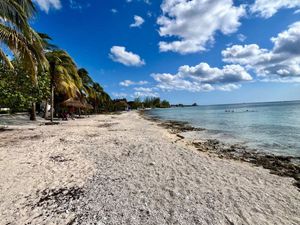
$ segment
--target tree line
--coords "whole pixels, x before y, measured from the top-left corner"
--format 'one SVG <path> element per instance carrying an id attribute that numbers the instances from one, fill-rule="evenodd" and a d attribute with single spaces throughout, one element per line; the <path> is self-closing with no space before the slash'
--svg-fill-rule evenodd
<path id="1" fill-rule="evenodd" d="M 36 109 L 36 105 L 42 102 L 51 103 L 51 109 L 58 108 L 60 103 L 72 98 L 74 101 L 82 102 L 82 107 L 91 108 L 96 112 L 103 110 L 111 103 L 111 98 L 103 89 L 100 84 L 93 80 L 86 69 L 78 69 L 72 57 L 65 51 L 50 43 L 52 39 L 47 35 L 36 31 L 30 26 L 29 22 L 36 14 L 36 8 L 31 0 L 1 0 L 0 7 L 0 40 L 2 44 L 0 50 L 0 106 L 4 106 L 10 108 L 12 112 L 23 111 L 30 108 L 31 115 L 31 119 L 35 121 Z M 13 55 L 13 60 L 6 54 L 8 49 Z M 53 119 L 53 110 L 51 116 Z"/>
<path id="2" fill-rule="evenodd" d="M 162 100 L 158 97 L 147 97 L 142 100 L 139 96 L 138 98 L 136 98 L 132 101 L 127 101 L 127 99 L 126 98 L 122 99 L 117 99 L 113 100 L 114 104 L 114 110 L 118 110 L 135 109 L 155 108 L 169 108 L 171 107 L 170 103 L 166 100 Z"/>

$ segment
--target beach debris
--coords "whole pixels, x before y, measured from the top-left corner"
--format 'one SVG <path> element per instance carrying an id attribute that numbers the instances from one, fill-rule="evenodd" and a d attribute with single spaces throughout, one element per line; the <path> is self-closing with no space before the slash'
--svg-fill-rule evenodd
<path id="1" fill-rule="evenodd" d="M 35 201 L 36 202 L 29 202 L 29 203 L 32 207 L 33 208 L 37 208 L 35 207 L 41 208 L 46 212 L 50 212 L 56 214 L 60 214 L 64 213 L 73 212 L 75 211 L 75 206 L 74 202 L 79 201 L 79 200 L 83 194 L 83 189 L 75 186 L 71 187 L 68 187 L 56 189 L 47 189 L 40 191 L 36 192 L 37 197 Z"/>
<path id="2" fill-rule="evenodd" d="M 0 128 L 0 132 L 7 131 L 8 130 L 8 126 L 6 125 L 2 126 L 1 124 Z"/>
<path id="3" fill-rule="evenodd" d="M 184 139 L 184 136 L 179 134 L 177 134 L 177 137 L 181 138 L 179 139 Z"/>
<path id="4" fill-rule="evenodd" d="M 96 127 L 103 128 L 108 128 L 114 125 L 117 125 L 119 123 L 102 123 L 104 124 L 100 124 Z"/>
<path id="5" fill-rule="evenodd" d="M 50 159 L 53 161 L 63 163 L 61 162 L 73 161 L 70 159 L 65 158 L 63 155 L 57 155 L 55 156 L 50 156 Z"/>
<path id="6" fill-rule="evenodd" d="M 57 122 L 47 122 L 43 125 L 49 126 L 54 125 L 59 125 L 61 123 Z"/>

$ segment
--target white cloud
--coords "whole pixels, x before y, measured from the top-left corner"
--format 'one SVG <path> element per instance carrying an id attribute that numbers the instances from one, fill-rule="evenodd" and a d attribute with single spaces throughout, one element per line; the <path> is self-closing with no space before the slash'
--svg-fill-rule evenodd
<path id="1" fill-rule="evenodd" d="M 246 36 L 242 34 L 238 34 L 237 37 L 240 42 L 244 42 L 247 38 Z"/>
<path id="2" fill-rule="evenodd" d="M 56 9 L 60 9 L 62 6 L 60 0 L 33 0 L 33 2 L 35 2 L 41 9 L 42 10 L 46 12 L 47 14 L 51 8 Z"/>
<path id="3" fill-rule="evenodd" d="M 269 50 L 260 48 L 257 44 L 245 45 L 235 45 L 222 51 L 223 58 L 223 62 L 239 64 L 245 66 L 248 70 L 252 70 L 262 79 L 272 81 L 284 82 L 288 82 L 288 80 L 299 81 L 300 73 L 300 22 L 296 22 L 288 27 L 288 29 L 280 33 L 275 37 L 271 38 L 271 40 L 274 44 L 273 49 Z"/>
<path id="4" fill-rule="evenodd" d="M 240 25 L 239 18 L 245 15 L 245 7 L 242 5 L 238 7 L 234 5 L 232 0 L 209 0 L 211 1 L 203 0 L 164 0 L 161 7 L 163 15 L 158 18 L 157 22 L 160 26 L 159 33 L 161 37 L 174 37 L 178 39 L 170 42 L 163 41 L 159 43 L 160 51 L 164 52 L 167 51 L 172 51 L 184 54 L 198 52 L 206 50 L 207 44 L 214 42 L 214 34 L 218 31 L 226 35 L 236 32 Z"/>
<path id="5" fill-rule="evenodd" d="M 149 0 L 144 0 L 145 3 L 149 5 L 151 5 L 151 1 Z"/>
<path id="6" fill-rule="evenodd" d="M 232 91 L 240 88 L 242 86 L 239 84 L 227 84 L 223 85 L 217 86 L 216 87 L 215 86 L 216 90 L 225 91 Z"/>
<path id="7" fill-rule="evenodd" d="M 138 1 L 142 1 L 147 4 L 150 5 L 151 5 L 151 1 L 149 0 L 136 0 Z M 126 0 L 127 3 L 129 3 L 133 2 L 133 0 Z"/>
<path id="8" fill-rule="evenodd" d="M 254 4 L 250 7 L 250 11 L 253 13 L 257 14 L 261 17 L 265 18 L 269 18 L 276 14 L 279 9 L 284 8 L 299 8 L 300 6 L 300 0 L 256 0 Z"/>
<path id="9" fill-rule="evenodd" d="M 133 28 L 134 27 L 140 27 L 145 21 L 143 18 L 137 15 L 135 15 L 134 18 L 134 23 L 133 23 L 129 26 Z"/>
<path id="10" fill-rule="evenodd" d="M 126 98 L 128 95 L 126 93 L 122 93 L 114 92 L 111 94 L 116 98 Z"/>
<path id="11" fill-rule="evenodd" d="M 177 74 L 162 73 L 164 74 L 153 74 L 151 75 L 158 84 L 157 87 L 163 90 L 185 90 L 193 92 L 207 91 L 218 90 L 228 91 L 236 89 L 240 87 L 239 83 L 245 81 L 251 81 L 252 77 L 248 74 L 244 68 L 239 65 L 225 65 L 222 69 L 210 67 L 207 63 L 201 63 L 193 67 L 186 65 L 179 68 Z"/>
<path id="12" fill-rule="evenodd" d="M 81 10 L 87 8 L 89 8 L 91 5 L 92 4 L 87 1 L 81 0 L 69 0 L 69 7 L 72 9 L 77 10 Z"/>
<path id="13" fill-rule="evenodd" d="M 277 53 L 286 53 L 299 56 L 300 54 L 300 21 L 297 22 L 289 26 L 288 30 L 282 32 L 277 35 L 279 36 L 271 38 L 271 40 L 274 44 L 274 52 Z"/>
<path id="14" fill-rule="evenodd" d="M 152 88 L 140 87 L 135 87 L 134 90 L 144 92 L 152 92 L 153 91 Z"/>
<path id="15" fill-rule="evenodd" d="M 114 61 L 122 64 L 128 66 L 140 66 L 145 65 L 145 61 L 138 55 L 131 52 L 126 51 L 126 48 L 122 46 L 113 46 L 110 51 L 109 57 Z"/>
<path id="16" fill-rule="evenodd" d="M 140 81 L 136 82 L 129 80 L 125 80 L 119 83 L 120 87 L 121 86 L 127 87 L 135 85 L 144 85 L 148 84 L 148 81 Z"/>
<path id="17" fill-rule="evenodd" d="M 258 45 L 254 44 L 249 44 L 251 45 L 243 45 L 245 46 L 239 45 L 234 45 L 222 51 L 223 59 L 224 62 L 231 63 L 235 63 L 243 65 L 249 65 L 250 61 L 253 65 L 263 60 L 267 60 L 271 58 L 269 51 L 266 49 L 261 49 Z"/>
<path id="18" fill-rule="evenodd" d="M 159 97 L 159 93 L 155 92 L 154 89 L 155 88 L 151 88 L 137 87 L 139 88 L 134 88 L 135 90 L 134 94 L 132 96 L 133 98 L 142 97 Z"/>
<path id="19" fill-rule="evenodd" d="M 118 10 L 113 8 L 112 7 L 111 12 L 114 14 L 118 13 Z"/>

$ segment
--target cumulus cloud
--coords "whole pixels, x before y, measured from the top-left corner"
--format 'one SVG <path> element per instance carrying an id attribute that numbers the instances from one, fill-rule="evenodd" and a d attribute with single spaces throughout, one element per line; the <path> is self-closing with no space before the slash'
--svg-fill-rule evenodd
<path id="1" fill-rule="evenodd" d="M 154 89 L 155 88 L 146 88 L 142 87 L 138 87 L 133 89 L 135 90 L 135 91 L 132 97 L 136 98 L 139 97 L 159 97 L 159 93 L 155 92 Z"/>
<path id="2" fill-rule="evenodd" d="M 140 66 L 145 65 L 145 61 L 138 55 L 131 52 L 126 51 L 126 48 L 122 46 L 113 46 L 110 51 L 110 52 L 109 56 L 113 61 L 118 62 L 126 66 Z"/>
<path id="3" fill-rule="evenodd" d="M 51 8 L 56 9 L 60 9 L 62 6 L 60 0 L 33 0 L 33 2 L 35 2 L 41 9 L 42 10 L 46 12 L 47 14 Z"/>
<path id="4" fill-rule="evenodd" d="M 256 74 L 260 77 L 265 80 L 282 81 L 286 82 L 289 80 L 299 80 L 300 74 L 300 22 L 296 22 L 288 27 L 288 29 L 280 33 L 276 37 L 270 38 L 274 45 L 271 50 L 260 48 L 257 44 L 245 45 L 235 45 L 226 49 L 227 50 L 222 51 L 223 58 L 223 62 L 239 64 L 245 66 L 248 70 L 250 69 L 254 70 Z"/>
<path id="5" fill-rule="evenodd" d="M 256 0 L 252 6 L 250 7 L 250 11 L 264 18 L 269 18 L 276 14 L 279 9 L 284 8 L 299 8 L 300 6 L 300 1 L 298 0 Z"/>
<path id="6" fill-rule="evenodd" d="M 133 23 L 129 26 L 133 28 L 136 27 L 140 27 L 145 21 L 143 18 L 137 15 L 135 15 L 134 18 L 134 23 Z"/>
<path id="7" fill-rule="evenodd" d="M 185 90 L 193 92 L 208 91 L 217 90 L 228 91 L 236 89 L 240 87 L 239 83 L 245 81 L 251 81 L 252 78 L 242 66 L 238 65 L 225 65 L 222 69 L 213 67 L 203 62 L 195 66 L 190 66 L 186 65 L 179 68 L 177 74 L 161 73 L 151 75 L 158 84 L 157 87 L 163 90 Z"/>
<path id="8" fill-rule="evenodd" d="M 178 52 L 182 54 L 193 53 L 206 50 L 207 44 L 214 42 L 214 34 L 219 31 L 226 35 L 236 32 L 240 24 L 239 19 L 245 15 L 245 8 L 243 5 L 239 6 L 234 6 L 233 1 L 229 0 L 164 0 L 161 6 L 163 14 L 158 18 L 157 22 L 160 26 L 159 31 L 160 36 L 165 37 L 174 37 L 178 39 L 170 42 L 163 41 L 159 43 L 160 51 L 164 52 L 169 51 Z"/>
<path id="9" fill-rule="evenodd" d="M 127 87 L 135 85 L 144 85 L 148 84 L 148 81 L 140 81 L 136 82 L 129 80 L 125 80 L 119 83 L 120 87 L 121 86 Z"/>

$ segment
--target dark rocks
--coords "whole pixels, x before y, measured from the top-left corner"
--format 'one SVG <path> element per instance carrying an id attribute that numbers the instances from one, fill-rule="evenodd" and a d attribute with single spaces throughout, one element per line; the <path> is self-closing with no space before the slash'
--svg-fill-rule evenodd
<path id="1" fill-rule="evenodd" d="M 178 134 L 183 132 L 194 131 L 202 131 L 206 129 L 202 128 L 198 128 L 191 126 L 186 122 L 182 122 L 170 120 L 164 121 L 159 119 L 159 118 L 147 116 L 144 111 L 140 111 L 140 117 L 141 115 L 144 119 L 158 123 L 158 125 L 165 128 L 170 130 L 172 134 Z"/>
<path id="2" fill-rule="evenodd" d="M 237 144 L 228 146 L 226 144 L 214 139 L 210 139 L 205 141 L 199 142 L 193 142 L 193 144 L 198 150 L 215 154 L 221 158 L 240 160 L 246 162 L 251 163 L 257 166 L 261 166 L 266 169 L 269 169 L 272 174 L 275 174 L 280 176 L 293 177 L 296 181 L 295 185 L 298 187 L 300 186 L 300 165 L 298 157 L 286 156 L 278 156 L 273 154 L 269 154 L 263 153 L 248 149 L 245 146 Z"/>
<path id="3" fill-rule="evenodd" d="M 200 128 L 196 128 L 189 125 L 188 123 L 184 122 L 173 121 L 169 120 L 171 121 L 160 122 L 159 125 L 165 128 L 170 130 L 172 134 L 178 134 L 182 132 L 195 131 L 202 131 L 206 129 Z"/>

